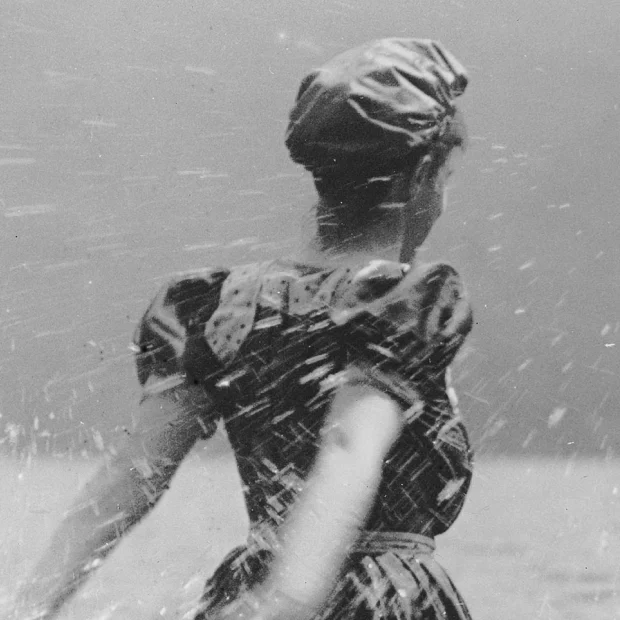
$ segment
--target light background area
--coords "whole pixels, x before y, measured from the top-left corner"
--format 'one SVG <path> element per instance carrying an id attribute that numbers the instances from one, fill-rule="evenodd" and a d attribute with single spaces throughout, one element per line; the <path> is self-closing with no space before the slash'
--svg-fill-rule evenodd
<path id="1" fill-rule="evenodd" d="M 464 595 L 475 620 L 521 620 L 525 618 L 545 620 L 614 620 L 620 616 L 620 528 L 620 465 L 589 460 L 574 461 L 529 458 L 479 461 L 473 487 L 462 515 L 449 533 L 438 538 L 437 556 Z M 235 475 L 234 463 L 226 451 L 208 457 L 208 448 L 188 460 L 176 476 L 171 489 L 151 516 L 128 536 L 62 616 L 62 620 L 109 619 L 153 620 L 158 617 L 173 619 L 178 609 L 187 609 L 199 595 L 206 576 L 229 549 L 244 540 L 246 524 L 239 486 L 229 482 Z M 86 480 L 94 465 L 82 462 L 64 463 L 39 459 L 31 468 L 3 459 L 2 496 L 12 501 L 3 503 L 0 511 L 3 527 L 0 536 L 0 601 L 20 578 L 39 551 L 80 483 Z"/>
<path id="2" fill-rule="evenodd" d="M 79 455 L 97 456 L 129 421 L 138 393 L 129 345 L 136 322 L 159 286 L 172 274 L 209 265 L 248 262 L 285 254 L 295 247 L 298 230 L 306 222 L 315 195 L 309 176 L 290 162 L 283 144 L 287 115 L 302 75 L 337 52 L 379 36 L 433 37 L 441 40 L 467 65 L 472 82 L 461 102 L 470 130 L 470 147 L 452 185 L 448 209 L 429 239 L 422 258 L 448 260 L 463 273 L 476 311 L 476 326 L 455 368 L 455 382 L 474 445 L 481 459 L 467 508 L 439 550 L 478 618 L 617 618 L 617 457 L 620 432 L 620 321 L 618 174 L 620 146 L 620 10 L 614 2 L 450 0 L 421 1 L 261 0 L 174 0 L 5 0 L 0 7 L 0 346 L 0 448 L 23 459 L 2 461 L 1 491 L 0 584 L 8 590 L 39 551 L 70 495 L 90 471 Z M 240 505 L 223 484 L 233 465 L 220 446 L 217 457 L 190 460 L 156 515 L 142 525 L 101 572 L 68 617 L 83 618 L 86 611 L 112 618 L 149 618 L 184 595 L 183 585 L 200 569 L 186 594 L 199 592 L 201 578 L 242 531 Z"/>
<path id="3" fill-rule="evenodd" d="M 410 1 L 236 1 L 7 0 L 0 8 L 2 106 L 0 114 L 0 425 L 9 424 L 23 446 L 38 437 L 43 452 L 95 450 L 100 433 L 106 442 L 128 418 L 136 387 L 129 345 L 134 326 L 158 287 L 172 274 L 204 266 L 256 261 L 290 252 L 316 196 L 309 175 L 289 161 L 283 142 L 288 113 L 302 76 L 339 51 L 381 35 L 440 38 L 467 66 L 472 81 L 462 103 L 470 134 L 470 147 L 452 184 L 447 212 L 435 227 L 421 258 L 449 260 L 462 272 L 476 310 L 476 326 L 454 375 L 478 453 L 616 454 L 620 432 L 620 323 L 618 169 L 620 159 L 619 86 L 620 8 L 612 2 Z"/>

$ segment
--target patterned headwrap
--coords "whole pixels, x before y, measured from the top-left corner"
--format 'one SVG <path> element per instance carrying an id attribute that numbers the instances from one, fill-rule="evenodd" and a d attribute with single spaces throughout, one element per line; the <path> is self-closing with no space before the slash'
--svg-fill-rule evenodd
<path id="1" fill-rule="evenodd" d="M 371 42 L 338 55 L 303 80 L 291 113 L 285 142 L 293 160 L 316 174 L 329 170 L 336 171 L 356 167 L 367 170 L 380 170 L 384 164 L 400 160 L 416 148 L 441 136 L 456 111 L 453 100 L 464 92 L 468 81 L 464 67 L 439 42 L 406 38 L 388 38 Z"/>

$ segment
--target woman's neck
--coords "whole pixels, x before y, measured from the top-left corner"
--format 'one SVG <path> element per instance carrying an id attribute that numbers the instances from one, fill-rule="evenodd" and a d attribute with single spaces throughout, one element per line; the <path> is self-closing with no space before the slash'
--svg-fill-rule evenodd
<path id="1" fill-rule="evenodd" d="M 379 259 L 394 261 L 399 261 L 401 242 L 400 218 L 388 217 L 375 221 L 364 227 L 358 226 L 348 234 L 337 234 L 321 235 L 315 233 L 316 227 L 315 222 L 306 222 L 304 226 L 299 250 L 294 254 L 293 258 L 301 262 L 311 263 L 344 264 L 356 264 Z M 338 204 L 339 208 L 351 209 L 351 213 L 355 212 L 355 205 L 346 205 Z M 318 210 L 327 206 L 323 200 L 316 208 Z"/>
<path id="2" fill-rule="evenodd" d="M 361 249 L 327 248 L 319 247 L 317 242 L 311 242 L 300 248 L 292 257 L 297 261 L 306 263 L 335 264 L 341 265 L 352 264 L 358 264 L 374 260 L 380 259 L 398 262 L 399 258 L 399 247 L 385 248 L 374 251 Z"/>

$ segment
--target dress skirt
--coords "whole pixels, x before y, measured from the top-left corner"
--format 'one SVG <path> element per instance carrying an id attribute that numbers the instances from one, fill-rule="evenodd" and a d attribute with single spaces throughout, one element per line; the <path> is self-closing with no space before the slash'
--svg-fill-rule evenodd
<path id="1" fill-rule="evenodd" d="M 340 578 L 322 610 L 315 616 L 314 620 L 472 620 L 466 604 L 446 572 L 434 558 L 434 541 L 430 538 L 413 534 L 393 532 L 368 532 L 363 534 L 349 555 Z M 263 582 L 267 577 L 273 554 L 263 536 L 250 536 L 248 544 L 236 548 L 228 554 L 207 583 L 196 620 L 207 620 L 248 595 L 251 588 Z"/>

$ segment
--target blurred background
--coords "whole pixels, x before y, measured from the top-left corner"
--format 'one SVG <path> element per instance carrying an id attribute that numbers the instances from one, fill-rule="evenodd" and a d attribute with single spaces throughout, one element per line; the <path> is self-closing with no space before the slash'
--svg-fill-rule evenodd
<path id="1" fill-rule="evenodd" d="M 428 240 L 422 259 L 450 261 L 464 276 L 475 310 L 475 328 L 455 367 L 455 382 L 477 454 L 501 465 L 482 464 L 488 480 L 504 481 L 473 497 L 474 506 L 490 506 L 501 495 L 503 513 L 492 513 L 498 525 L 509 514 L 522 516 L 551 497 L 550 489 L 599 508 L 611 520 L 616 458 L 620 445 L 620 314 L 618 167 L 620 160 L 620 7 L 613 2 L 507 2 L 503 0 L 296 0 L 174 0 L 3 0 L 0 10 L 0 224 L 0 448 L 23 463 L 37 456 L 52 456 L 59 464 L 76 457 L 96 458 L 129 422 L 138 391 L 130 347 L 134 327 L 159 286 L 172 274 L 209 265 L 253 262 L 289 253 L 315 199 L 310 175 L 290 162 L 283 143 L 287 115 L 302 76 L 337 52 L 380 36 L 438 38 L 467 66 L 472 81 L 461 103 L 469 128 L 470 146 L 452 183 L 448 209 Z M 603 469 L 593 485 L 578 486 L 571 464 L 586 458 Z M 579 531 L 557 517 L 560 531 L 578 532 L 581 541 L 615 531 L 609 524 L 590 531 L 582 511 Z M 535 484 L 544 471 L 555 471 L 565 486 Z M 484 589 L 468 569 L 473 549 L 463 548 L 463 572 Z M 614 571 L 606 575 L 607 601 L 616 596 Z M 470 511 L 466 527 L 481 527 L 481 520 Z M 502 469 L 507 457 L 523 459 L 511 469 Z M 21 466 L 6 479 L 24 481 Z M 23 559 L 13 547 L 11 557 L 18 565 Z M 601 494 L 587 500 L 587 488 Z M 534 523 L 554 523 L 541 516 Z"/>
<path id="2" fill-rule="evenodd" d="M 463 409 L 479 452 L 612 455 L 618 448 L 620 389 L 620 315 L 618 173 L 620 158 L 620 56 L 620 10 L 612 3 L 516 3 L 485 0 L 417 2 L 405 1 L 189 1 L 4 1 L 0 14 L 2 100 L 0 106 L 0 255 L 0 425 L 10 427 L 14 440 L 30 442 L 45 433 L 50 450 L 93 448 L 93 432 L 105 435 L 124 420 L 136 384 L 128 348 L 135 324 L 159 285 L 172 273 L 212 264 L 250 262 L 289 252 L 315 198 L 310 176 L 290 162 L 282 141 L 288 113 L 302 75 L 335 53 L 377 36 L 438 37 L 468 66 L 472 82 L 462 104 L 470 130 L 470 148 L 453 183 L 449 210 L 437 225 L 423 258 L 449 260 L 464 274 L 476 311 L 476 327 L 456 373 Z"/>

